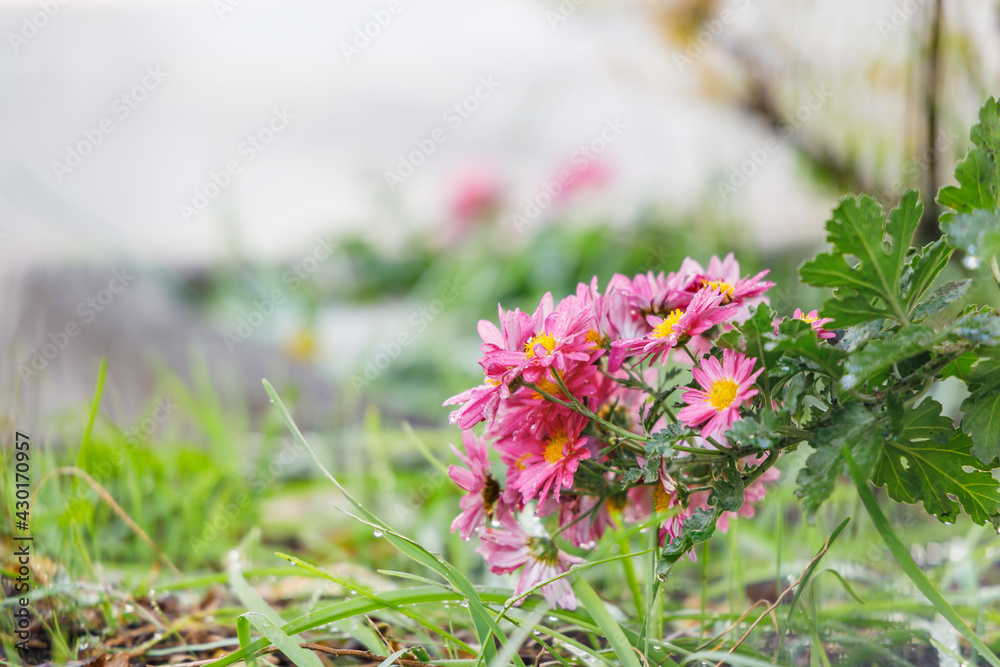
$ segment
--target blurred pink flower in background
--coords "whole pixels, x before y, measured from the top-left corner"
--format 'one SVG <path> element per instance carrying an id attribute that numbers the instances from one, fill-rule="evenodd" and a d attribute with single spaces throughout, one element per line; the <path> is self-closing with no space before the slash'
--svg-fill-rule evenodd
<path id="1" fill-rule="evenodd" d="M 604 185 L 610 180 L 611 170 L 607 163 L 597 160 L 592 160 L 580 165 L 574 165 L 572 168 L 560 171 L 557 175 L 557 179 L 562 185 L 562 189 L 556 197 L 556 201 L 565 202 L 581 191 L 588 188 L 598 188 Z"/>
<path id="2" fill-rule="evenodd" d="M 502 188 L 500 179 L 492 168 L 484 166 L 471 166 L 464 169 L 453 178 L 449 185 L 449 206 L 450 216 L 447 235 L 449 242 L 453 243 L 458 241 L 478 223 L 484 222 L 491 218 L 499 206 Z"/>

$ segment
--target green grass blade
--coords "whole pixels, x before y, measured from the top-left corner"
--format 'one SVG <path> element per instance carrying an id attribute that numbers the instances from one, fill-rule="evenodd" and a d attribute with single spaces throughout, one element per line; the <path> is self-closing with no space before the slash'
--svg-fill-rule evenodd
<path id="1" fill-rule="evenodd" d="M 346 589 L 354 588 L 360 594 L 379 603 L 386 604 L 386 608 L 391 609 L 409 618 L 442 637 L 452 642 L 466 652 L 475 653 L 474 649 L 454 635 L 430 622 L 424 615 L 417 614 L 404 607 L 388 605 L 379 595 L 361 585 L 330 574 L 296 557 L 281 553 L 276 553 L 276 555 L 318 576 L 333 582 Z M 437 583 L 425 579 L 424 581 L 433 585 Z"/>
<path id="2" fill-rule="evenodd" d="M 581 603 L 600 628 L 623 667 L 641 667 L 636 651 L 626 637 L 618 623 L 611 616 L 604 603 L 589 584 L 582 578 L 578 578 L 572 586 Z"/>
<path id="3" fill-rule="evenodd" d="M 835 577 L 839 581 L 846 592 L 858 603 L 864 605 L 865 601 L 858 595 L 850 584 L 838 571 L 831 568 L 827 568 L 815 574 L 814 577 L 818 579 L 819 576 L 823 574 L 828 573 Z"/>
<path id="4" fill-rule="evenodd" d="M 782 667 L 777 663 L 738 654 L 732 654 L 720 651 L 702 651 L 688 655 L 681 664 L 682 666 L 693 663 L 697 664 L 701 664 L 705 662 L 714 663 L 722 661 L 726 664 L 735 667 Z"/>
<path id="5" fill-rule="evenodd" d="M 248 610 L 265 616 L 276 626 L 283 626 L 286 622 L 259 594 L 245 579 L 241 571 L 238 558 L 230 557 L 227 564 L 227 579 L 229 586 L 241 604 Z"/>
<path id="6" fill-rule="evenodd" d="M 506 667 L 509 663 L 513 656 L 517 652 L 541 621 L 549 609 L 546 605 L 541 605 L 536 609 L 531 612 L 520 626 L 512 635 L 509 643 L 505 645 L 501 651 L 489 662 L 489 667 Z"/>
<path id="7" fill-rule="evenodd" d="M 356 509 L 360 515 L 356 519 L 381 531 L 386 539 L 404 554 L 439 574 L 450 583 L 465 597 L 469 604 L 468 609 L 486 658 L 492 658 L 497 653 L 492 638 L 497 637 L 501 644 L 506 643 L 507 638 L 484 606 L 479 595 L 471 583 L 462 573 L 439 557 L 431 553 L 412 540 L 394 531 L 386 524 L 362 506 L 337 480 L 321 462 L 298 428 L 287 409 L 274 389 L 267 380 L 263 380 L 264 387 L 278 411 L 293 435 L 304 448 L 314 463 Z M 524 667 L 523 663 L 515 654 L 514 661 L 518 667 Z"/>
<path id="8" fill-rule="evenodd" d="M 241 648 L 247 648 L 252 642 L 249 626 L 249 622 L 245 617 L 241 616 L 237 618 L 236 627 L 238 640 Z M 249 656 L 246 660 L 247 667 L 257 667 L 257 659 L 253 656 Z"/>
<path id="9" fill-rule="evenodd" d="M 287 634 L 264 615 L 256 612 L 248 612 L 240 618 L 245 618 L 251 625 L 274 645 L 292 662 L 298 667 L 324 667 L 316 655 L 300 646 Z"/>
<path id="10" fill-rule="evenodd" d="M 940 593 L 912 558 L 878 505 L 865 476 L 851 455 L 849 450 L 846 446 L 843 451 L 852 478 L 867 512 L 881 537 L 908 577 L 939 613 L 960 633 L 965 637 L 982 658 L 995 667 L 1000 667 L 1000 659 L 975 633 Z"/>
<path id="11" fill-rule="evenodd" d="M 789 611 L 779 633 L 778 643 L 776 654 L 780 653 L 784 638 L 790 625 L 796 609 L 802 595 L 821 560 L 825 552 L 810 562 L 802 576 L 800 582 L 793 596 Z M 826 541 L 825 548 L 828 549 L 843 531 L 851 520 L 850 516 L 844 518 L 832 532 Z"/>
<path id="12" fill-rule="evenodd" d="M 106 358 L 102 358 L 99 366 L 95 388 L 88 417 L 81 439 L 76 462 L 76 467 L 87 471 L 86 463 L 89 452 L 89 447 L 93 425 L 95 421 L 101 400 L 106 376 L 107 364 Z M 75 477 L 73 483 L 74 490 L 78 481 Z"/>
<path id="13" fill-rule="evenodd" d="M 401 649 L 393 653 L 380 663 L 378 667 L 388 667 L 394 663 L 397 659 L 401 657 L 406 653 L 408 649 Z"/>

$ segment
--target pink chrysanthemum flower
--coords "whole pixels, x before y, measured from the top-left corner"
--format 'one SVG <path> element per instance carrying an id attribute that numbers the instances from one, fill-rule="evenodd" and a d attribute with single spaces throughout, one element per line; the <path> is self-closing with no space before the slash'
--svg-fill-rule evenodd
<path id="1" fill-rule="evenodd" d="M 557 422 L 561 418 L 565 418 L 572 411 L 567 408 L 546 398 L 541 392 L 564 401 L 570 401 L 550 374 L 533 383 L 534 387 L 522 386 L 500 405 L 496 418 L 485 434 L 492 439 L 534 436 L 540 427 Z M 563 382 L 573 398 L 579 399 L 596 394 L 597 389 L 594 381 L 599 377 L 597 366 L 592 364 L 575 364 L 562 378 Z"/>
<path id="2" fill-rule="evenodd" d="M 797 308 L 793 314 L 793 318 L 809 323 L 820 339 L 826 339 L 835 338 L 836 334 L 833 332 L 823 328 L 823 325 L 832 321 L 832 318 L 819 318 L 817 310 L 813 310 L 805 315 L 801 309 Z"/>
<path id="3" fill-rule="evenodd" d="M 731 350 L 724 350 L 722 364 L 714 357 L 706 357 L 699 366 L 692 369 L 693 377 L 703 389 L 690 389 L 681 396 L 687 405 L 677 415 L 688 426 L 694 427 L 704 423 L 701 433 L 702 437 L 707 438 L 717 434 L 721 435 L 740 419 L 739 408 L 759 392 L 751 386 L 763 369 L 753 372 L 756 359 Z"/>
<path id="4" fill-rule="evenodd" d="M 480 440 L 470 431 L 464 431 L 462 435 L 466 454 L 462 454 L 458 449 L 451 445 L 453 452 L 468 468 L 452 465 L 448 469 L 448 476 L 467 493 L 460 501 L 461 513 L 452 521 L 451 532 L 458 531 L 463 540 L 467 540 L 490 520 L 498 509 L 501 491 L 499 483 L 491 474 L 487 446 L 484 440 Z"/>
<path id="5" fill-rule="evenodd" d="M 712 289 L 704 289 L 695 294 L 691 302 L 683 309 L 676 309 L 665 318 L 650 316 L 646 319 L 653 329 L 646 337 L 639 339 L 625 339 L 614 342 L 612 347 L 619 347 L 631 352 L 641 354 L 644 358 L 654 361 L 659 358 L 665 363 L 670 350 L 685 343 L 693 337 L 706 331 L 713 326 L 729 319 L 735 315 L 736 304 L 723 305 L 725 293 Z"/>
<path id="6" fill-rule="evenodd" d="M 608 529 L 618 529 L 607 503 L 602 498 L 594 496 L 578 496 L 574 499 L 563 501 L 559 506 L 559 525 L 565 528 L 563 535 L 576 547 L 586 549 L 592 549 Z M 598 503 L 602 503 L 598 509 L 594 509 Z"/>
<path id="7" fill-rule="evenodd" d="M 515 440 L 514 446 L 520 451 L 507 454 L 516 453 L 514 473 L 508 475 L 508 486 L 519 491 L 524 502 L 537 497 L 544 502 L 550 495 L 559 502 L 561 488 L 571 488 L 580 462 L 591 457 L 586 438 L 580 436 L 589 419 L 577 413 L 572 413 L 564 419 L 550 425 L 544 440 L 530 439 Z"/>
<path id="8" fill-rule="evenodd" d="M 532 537 L 519 525 L 513 515 L 508 514 L 501 519 L 499 528 L 487 527 L 480 534 L 482 545 L 475 550 L 484 557 L 494 573 L 506 574 L 524 566 L 513 596 L 519 596 L 544 581 L 567 571 L 571 565 L 584 562 L 581 558 L 574 557 L 558 549 L 552 541 L 546 538 Z M 550 606 L 557 606 L 569 610 L 576 609 L 577 600 L 567 579 L 563 578 L 542 587 L 540 591 Z"/>
<path id="9" fill-rule="evenodd" d="M 715 255 L 710 260 L 706 269 L 702 269 L 695 260 L 686 259 L 682 265 L 679 275 L 687 281 L 686 290 L 694 294 L 706 287 L 723 293 L 724 297 L 723 303 L 737 305 L 738 309 L 734 319 L 742 322 L 749 314 L 749 307 L 765 301 L 763 294 L 776 283 L 762 280 L 770 271 L 765 270 L 751 277 L 741 277 L 739 264 L 735 259 L 733 253 L 729 253 L 722 261 Z"/>

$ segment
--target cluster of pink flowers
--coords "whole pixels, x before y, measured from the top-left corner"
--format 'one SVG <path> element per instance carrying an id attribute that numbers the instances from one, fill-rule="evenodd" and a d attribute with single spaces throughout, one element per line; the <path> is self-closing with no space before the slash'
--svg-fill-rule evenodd
<path id="1" fill-rule="evenodd" d="M 687 491 L 682 454 L 663 458 L 657 480 L 622 488 L 623 469 L 647 464 L 640 443 L 675 419 L 698 434 L 686 436 L 684 445 L 709 449 L 728 446 L 725 434 L 759 396 L 754 384 L 762 371 L 755 358 L 713 345 L 716 335 L 745 320 L 773 283 L 764 280 L 767 272 L 743 277 L 732 253 L 721 260 L 714 256 L 705 267 L 687 258 L 677 272 L 613 277 L 602 293 L 595 278 L 558 303 L 547 293 L 533 313 L 499 310 L 499 325 L 480 320 L 482 383 L 445 401 L 457 407 L 449 419 L 463 430 L 464 452 L 454 450 L 465 467 L 451 466 L 449 475 L 466 493 L 452 528 L 464 539 L 479 538 L 479 551 L 495 573 L 509 573 L 523 567 L 516 596 L 562 573 L 580 559 L 557 548 L 553 536 L 528 531 L 518 520 L 527 511 L 559 523 L 555 535 L 581 550 L 591 549 L 607 530 L 662 513 L 661 544 L 676 536 L 696 507 L 707 507 L 708 491 Z M 662 405 L 651 429 L 644 429 L 660 367 L 670 361 L 690 368 L 689 382 L 681 381 L 683 408 L 675 415 Z M 564 577 L 540 588 L 550 605 L 573 609 L 577 601 Z M 777 477 L 773 468 L 748 487 L 740 514 L 753 515 L 752 503 L 764 497 L 763 483 Z M 494 477 L 490 459 L 491 449 L 504 467 L 502 478 Z M 795 316 L 820 325 L 825 322 L 797 311 Z M 637 437 L 631 448 L 620 447 L 632 433 Z M 482 437 L 469 430 L 485 422 Z M 539 532 L 542 522 L 529 522 Z M 729 525 L 725 515 L 719 527 Z"/>

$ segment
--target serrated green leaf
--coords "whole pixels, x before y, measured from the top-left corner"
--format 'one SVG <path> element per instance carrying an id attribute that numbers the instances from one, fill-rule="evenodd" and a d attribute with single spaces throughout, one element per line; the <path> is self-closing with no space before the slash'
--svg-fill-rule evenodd
<path id="1" fill-rule="evenodd" d="M 966 213 L 979 209 L 991 210 L 997 207 L 1000 190 L 1000 173 L 996 170 L 997 156 L 1000 152 L 1000 103 L 994 98 L 987 101 L 980 110 L 979 117 L 980 122 L 971 129 L 970 137 L 973 144 L 966 156 L 956 167 L 955 174 L 959 186 L 947 186 L 942 188 L 938 196 L 938 202 L 958 213 Z M 943 221 L 952 218 L 950 213 L 941 217 Z"/>
<path id="2" fill-rule="evenodd" d="M 971 284 L 971 280 L 965 279 L 944 284 L 935 290 L 914 309 L 912 315 L 912 320 L 919 321 L 942 310 L 951 303 L 965 295 Z"/>
<path id="3" fill-rule="evenodd" d="M 849 403 L 844 409 L 834 415 L 829 426 L 817 430 L 811 445 L 815 451 L 808 457 L 805 467 L 798 473 L 796 494 L 802 501 L 807 514 L 812 515 L 832 493 L 837 481 L 847 470 L 841 451 L 846 445 L 870 475 L 881 455 L 882 427 L 876 416 L 858 403 Z"/>
<path id="4" fill-rule="evenodd" d="M 956 377 L 964 382 L 979 358 L 978 353 L 972 350 L 968 350 L 941 369 L 939 373 L 940 378 Z"/>
<path id="5" fill-rule="evenodd" d="M 947 339 L 948 332 L 937 332 L 925 325 L 915 324 L 887 334 L 885 338 L 869 342 L 863 349 L 856 351 L 850 355 L 844 365 L 846 373 L 841 380 L 841 386 L 847 389 L 863 384 L 870 378 L 888 369 L 894 364 L 926 351 Z"/>
<path id="6" fill-rule="evenodd" d="M 882 457 L 871 480 L 878 486 L 884 486 L 889 496 L 898 502 L 912 503 L 921 502 L 927 512 L 949 523 L 955 521 L 962 507 L 974 522 L 981 525 L 989 521 L 1000 512 L 1000 490 L 997 482 L 989 472 L 981 470 L 982 464 L 968 454 L 970 443 L 968 436 L 956 430 L 950 418 L 941 415 L 941 405 L 932 399 L 926 399 L 917 406 L 903 411 L 901 428 L 889 437 L 884 445 Z"/>
<path id="7" fill-rule="evenodd" d="M 732 427 L 725 434 L 731 445 L 740 446 L 747 445 L 757 447 L 763 450 L 768 450 L 775 446 L 782 437 L 778 429 L 779 425 L 777 417 L 773 412 L 765 410 L 757 416 L 750 415 L 734 423 Z M 785 408 L 789 408 L 786 402 Z"/>
<path id="8" fill-rule="evenodd" d="M 828 241 L 834 246 L 833 252 L 820 255 L 800 268 L 800 275 L 804 283 L 816 286 L 835 288 L 834 297 L 823 305 L 823 315 L 834 318 L 834 326 L 843 327 L 858 324 L 874 318 L 891 318 L 903 324 L 908 323 L 903 292 L 904 287 L 902 279 L 913 235 L 924 209 L 915 192 L 909 191 L 903 197 L 899 205 L 890 212 L 887 221 L 884 210 L 876 200 L 867 196 L 844 198 L 826 225 Z M 933 281 L 932 271 L 922 269 L 922 282 Z M 908 265 L 920 264 L 920 259 L 911 258 Z M 848 262 L 848 257 L 854 257 L 857 263 L 853 265 Z"/>
<path id="9" fill-rule="evenodd" d="M 1000 210 L 976 210 L 969 213 L 956 214 L 946 222 L 942 222 L 942 230 L 946 233 L 948 242 L 953 246 L 962 250 L 969 255 L 979 257 L 990 257 L 1000 252 Z"/>
<path id="10" fill-rule="evenodd" d="M 792 357 L 804 362 L 807 367 L 820 371 L 833 378 L 837 379 L 843 374 L 839 363 L 847 356 L 843 351 L 819 338 L 809 323 L 796 319 L 785 319 L 779 326 L 778 336 L 765 343 L 765 349 Z"/>
<path id="11" fill-rule="evenodd" d="M 913 253 L 905 271 L 902 282 L 905 287 L 904 309 L 910 314 L 912 319 L 923 319 L 915 313 L 915 307 L 920 301 L 947 264 L 953 252 L 953 248 L 946 243 L 943 238 L 927 245 L 918 253 Z"/>
<path id="12" fill-rule="evenodd" d="M 978 345 L 989 346 L 995 346 L 1000 345 L 1000 316 L 993 312 L 975 312 L 964 315 L 956 320 L 950 328 L 955 335 L 960 338 Z"/>
<path id="13" fill-rule="evenodd" d="M 973 443 L 970 453 L 984 463 L 990 464 L 1000 456 L 1000 348 L 994 347 L 984 352 L 982 357 L 965 378 L 971 394 L 962 404 L 963 417 L 961 424 L 962 430 L 971 437 Z"/>
<path id="14" fill-rule="evenodd" d="M 837 346 L 837 348 L 849 353 L 861 347 L 872 337 L 881 332 L 884 327 L 884 322 L 881 318 L 850 327 L 846 329 Z"/>
<path id="15" fill-rule="evenodd" d="M 941 227 L 949 243 L 973 256 L 988 257 L 1000 253 L 1000 171 L 996 168 L 1000 151 L 1000 106 L 996 99 L 990 99 L 980 110 L 979 123 L 972 128 L 970 135 L 973 144 L 966 156 L 956 167 L 955 174 L 959 186 L 948 186 L 940 190 L 938 201 L 952 210 L 941 216 Z"/>

